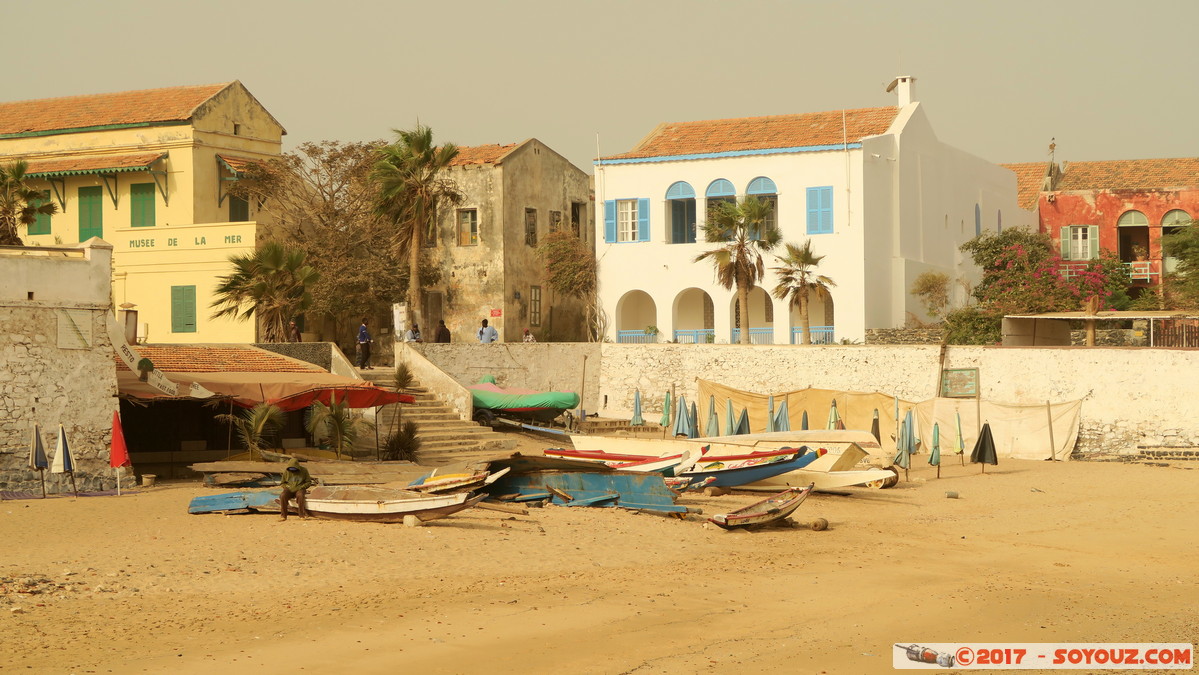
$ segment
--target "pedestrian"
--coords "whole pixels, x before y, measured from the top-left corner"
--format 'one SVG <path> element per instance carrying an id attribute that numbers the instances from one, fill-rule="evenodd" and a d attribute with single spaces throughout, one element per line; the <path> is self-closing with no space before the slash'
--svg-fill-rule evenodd
<path id="1" fill-rule="evenodd" d="M 308 488 L 315 484 L 308 471 L 300 463 L 298 459 L 294 458 L 288 463 L 281 480 L 282 489 L 280 496 L 280 521 L 286 521 L 288 513 L 288 504 L 294 497 L 297 507 L 297 511 L 301 519 L 305 519 L 309 517 L 306 505 L 306 492 Z"/>
<path id="2" fill-rule="evenodd" d="M 302 342 L 302 338 L 300 330 L 294 319 L 289 322 L 288 332 L 289 340 L 292 342 Z"/>
<path id="3" fill-rule="evenodd" d="M 413 323 L 412 327 L 405 332 L 404 341 L 407 342 L 423 342 L 418 324 Z"/>
<path id="4" fill-rule="evenodd" d="M 435 343 L 451 343 L 451 336 L 448 328 L 445 324 L 444 320 L 439 320 L 439 324 L 435 334 Z"/>
<path id="5" fill-rule="evenodd" d="M 367 327 L 368 319 L 364 317 L 358 331 L 357 341 L 359 350 L 358 368 L 363 370 L 374 369 L 369 366 L 371 352 L 371 345 L 372 339 Z"/>
<path id="6" fill-rule="evenodd" d="M 477 333 L 477 335 L 479 342 L 484 344 L 496 342 L 498 339 L 498 333 L 495 328 L 488 326 L 488 319 L 483 319 L 481 323 L 481 327 Z"/>
<path id="7" fill-rule="evenodd" d="M 527 327 L 523 334 L 523 343 L 533 343 L 537 342 L 535 337 Z"/>

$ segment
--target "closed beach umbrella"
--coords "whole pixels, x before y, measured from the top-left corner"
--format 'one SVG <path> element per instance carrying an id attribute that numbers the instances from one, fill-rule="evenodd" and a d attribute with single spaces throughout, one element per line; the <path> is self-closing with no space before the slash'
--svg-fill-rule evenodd
<path id="1" fill-rule="evenodd" d="M 726 412 L 725 435 L 734 435 L 735 431 L 735 424 L 733 403 L 730 398 L 726 400 Z"/>
<path id="2" fill-rule="evenodd" d="M 633 409 L 633 415 L 630 421 L 630 425 L 635 426 L 641 426 L 645 424 L 645 421 L 642 415 L 641 402 L 641 398 L 639 390 L 635 390 Z"/>
<path id="3" fill-rule="evenodd" d="M 912 410 L 909 409 L 905 415 L 904 422 L 906 426 L 906 433 L 903 437 L 907 450 L 908 454 L 916 454 L 918 445 L 917 434 L 913 417 Z"/>
<path id="4" fill-rule="evenodd" d="M 954 443 L 954 452 L 959 455 L 962 464 L 964 467 L 964 439 L 961 422 L 960 412 L 956 412 L 956 437 Z"/>
<path id="5" fill-rule="evenodd" d="M 978 463 L 981 465 L 982 473 L 985 473 L 985 464 L 997 465 L 997 455 L 991 431 L 988 423 L 984 423 L 977 441 L 972 452 L 971 458 L 973 463 Z"/>
<path id="6" fill-rule="evenodd" d="M 774 405 L 774 398 L 772 394 L 768 399 L 768 411 L 767 422 L 765 430 L 767 432 L 774 432 L 775 430 L 774 416 L 775 412 Z"/>
<path id="7" fill-rule="evenodd" d="M 941 462 L 940 455 L 940 440 L 939 425 L 934 423 L 932 438 L 932 448 L 929 457 L 929 464 L 937 467 L 937 477 L 940 478 L 940 466 Z"/>
<path id="8" fill-rule="evenodd" d="M 801 421 L 801 430 L 809 430 L 809 425 L 808 414 L 805 409 L 802 414 Z"/>
<path id="9" fill-rule="evenodd" d="M 737 435 L 742 435 L 750 433 L 749 426 L 747 409 L 743 408 L 738 418 L 734 433 Z"/>
<path id="10" fill-rule="evenodd" d="M 720 434 L 719 421 L 716 412 L 715 396 L 710 396 L 708 418 L 705 432 L 705 436 L 710 437 L 718 436 Z"/>
<path id="11" fill-rule="evenodd" d="M 905 472 L 905 480 L 908 480 L 908 470 L 910 467 L 910 444 L 906 441 L 910 434 L 907 426 L 908 422 L 905 419 L 901 424 L 897 441 L 897 453 L 893 461 L 894 464 L 903 468 Z"/>
<path id="12" fill-rule="evenodd" d="M 65 433 L 64 427 L 60 423 L 56 448 L 56 452 L 51 467 L 51 473 L 67 473 L 71 476 L 72 488 L 77 498 L 78 494 L 73 473 L 75 468 L 75 463 Z"/>
<path id="13" fill-rule="evenodd" d="M 663 413 L 660 422 L 661 427 L 666 428 L 670 426 L 671 422 L 671 395 L 668 390 L 665 394 L 663 408 Z"/>
<path id="14" fill-rule="evenodd" d="M 692 402 L 690 407 L 689 424 L 689 432 L 688 436 L 691 438 L 696 438 L 699 436 L 698 429 L 698 412 L 696 403 Z"/>
<path id="15" fill-rule="evenodd" d="M 678 436 L 691 437 L 690 422 L 691 420 L 688 406 L 684 395 L 678 395 L 678 410 L 675 416 L 675 424 L 673 430 L 673 435 Z"/>
<path id="16" fill-rule="evenodd" d="M 784 398 L 775 415 L 774 428 L 775 431 L 790 431 L 788 403 L 786 398 Z"/>
<path id="17" fill-rule="evenodd" d="M 40 427 L 35 423 L 30 444 L 29 465 L 30 469 L 38 471 L 41 482 L 43 498 L 45 498 L 44 471 L 49 465 L 40 431 Z"/>
<path id="18" fill-rule="evenodd" d="M 877 442 L 881 442 L 879 412 L 876 407 L 873 412 L 871 431 Z"/>
<path id="19" fill-rule="evenodd" d="M 827 428 L 829 430 L 843 429 L 845 428 L 837 408 L 837 403 L 835 399 L 833 399 L 829 413 Z"/>

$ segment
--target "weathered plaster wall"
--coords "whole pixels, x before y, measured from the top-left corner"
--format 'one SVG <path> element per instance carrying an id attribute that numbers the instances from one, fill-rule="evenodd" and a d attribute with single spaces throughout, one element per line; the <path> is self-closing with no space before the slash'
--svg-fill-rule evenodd
<path id="1" fill-rule="evenodd" d="M 64 254 L 40 253 L 19 254 L 20 249 L 0 249 L 0 279 L 6 280 L 0 299 L 0 490 L 41 490 L 37 473 L 28 468 L 28 449 L 34 423 L 41 425 L 48 460 L 52 460 L 59 424 L 63 424 L 77 464 L 74 480 L 79 490 L 112 489 L 115 477 L 108 464 L 112 414 L 117 407 L 114 352 L 105 327 L 111 312 L 108 281 L 111 273 L 111 246 L 94 238 L 90 248 L 63 247 Z M 49 492 L 70 491 L 69 476 L 45 472 Z M 74 330 L 60 342 L 60 328 L 69 311 L 85 339 L 76 341 Z M 21 280 L 19 288 L 7 282 Z"/>
<path id="2" fill-rule="evenodd" d="M 501 385 L 577 390 L 581 379 L 581 356 L 588 355 L 584 407 L 607 418 L 631 417 L 634 391 L 640 388 L 646 419 L 660 413 L 663 393 L 673 388 L 694 401 L 698 377 L 762 393 L 811 387 L 859 391 L 879 391 L 917 402 L 937 395 L 940 365 L 940 346 L 838 346 L 816 347 L 713 345 L 632 345 L 607 343 L 560 345 L 425 345 L 421 348 L 430 361 L 447 370 L 457 381 L 468 385 L 490 371 Z M 1133 452 L 1138 445 L 1199 447 L 1199 350 L 1128 348 L 1030 348 L 948 347 L 944 368 L 979 368 L 982 395 L 985 400 L 1032 405 L 1083 399 L 1079 452 Z"/>
<path id="3" fill-rule="evenodd" d="M 1149 260 L 1162 260 L 1161 225 L 1163 216 L 1171 210 L 1180 209 L 1185 211 L 1193 218 L 1199 218 L 1199 189 L 1169 190 L 1104 190 L 1046 193 L 1040 195 L 1039 206 L 1042 232 L 1050 234 L 1060 250 L 1063 227 L 1075 225 L 1095 225 L 1099 226 L 1100 248 L 1106 250 L 1127 255 L 1130 251 L 1120 251 L 1118 220 L 1124 213 L 1133 210 L 1142 212 L 1148 220 Z"/>

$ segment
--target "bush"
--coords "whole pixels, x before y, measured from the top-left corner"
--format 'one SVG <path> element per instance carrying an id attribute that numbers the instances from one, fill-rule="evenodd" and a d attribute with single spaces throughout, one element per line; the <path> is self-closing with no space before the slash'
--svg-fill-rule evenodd
<path id="1" fill-rule="evenodd" d="M 395 387 L 396 391 L 406 390 L 412 387 L 415 382 L 415 378 L 410 369 L 407 363 L 401 362 L 395 366 Z"/>
<path id="2" fill-rule="evenodd" d="M 408 461 L 415 462 L 421 443 L 418 436 L 416 423 L 411 420 L 405 420 L 398 431 L 387 438 L 381 451 L 381 458 L 386 461 Z"/>
<path id="3" fill-rule="evenodd" d="M 946 344 L 963 345 L 993 345 L 1002 342 L 1002 316 L 988 312 L 977 306 L 969 306 L 949 312 L 946 317 Z"/>
<path id="4" fill-rule="evenodd" d="M 927 315 L 936 319 L 943 313 L 949 302 L 949 278 L 946 274 L 937 272 L 924 272 L 917 276 L 914 281 L 910 293 L 920 299 L 925 306 Z"/>

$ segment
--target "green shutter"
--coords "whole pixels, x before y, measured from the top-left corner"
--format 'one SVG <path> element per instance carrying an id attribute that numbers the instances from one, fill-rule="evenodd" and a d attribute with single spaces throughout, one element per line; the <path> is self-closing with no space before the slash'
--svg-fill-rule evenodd
<path id="1" fill-rule="evenodd" d="M 48 214 L 37 213 L 35 222 L 27 227 L 27 234 L 31 236 L 38 235 L 48 235 L 52 234 L 52 216 Z M 32 200 L 29 205 L 35 208 L 50 202 L 50 195 L 49 190 L 44 190 L 40 199 Z"/>
<path id="2" fill-rule="evenodd" d="M 171 324 L 173 333 L 196 333 L 196 286 L 171 286 Z"/>
<path id="3" fill-rule="evenodd" d="M 244 222 L 249 221 L 249 205 L 247 200 L 231 195 L 229 198 L 229 222 Z"/>
<path id="4" fill-rule="evenodd" d="M 98 186 L 92 187 L 81 187 L 78 191 L 79 232 L 78 242 L 84 242 L 93 237 L 103 237 L 102 211 L 102 188 Z"/>
<path id="5" fill-rule="evenodd" d="M 155 186 L 152 182 L 144 184 L 134 184 L 130 186 L 131 227 L 150 227 L 156 225 L 155 206 Z"/>
<path id="6" fill-rule="evenodd" d="M 1088 241 L 1090 252 L 1090 259 L 1095 260 L 1099 258 L 1099 230 L 1098 226 L 1093 225 L 1088 227 Z"/>
<path id="7" fill-rule="evenodd" d="M 606 243 L 614 243 L 617 239 L 617 229 L 616 200 L 606 200 L 604 203 L 604 239 Z"/>
<path id="8" fill-rule="evenodd" d="M 1060 241 L 1061 259 L 1064 260 L 1070 260 L 1070 256 L 1071 228 L 1068 226 L 1062 226 L 1059 232 Z"/>

